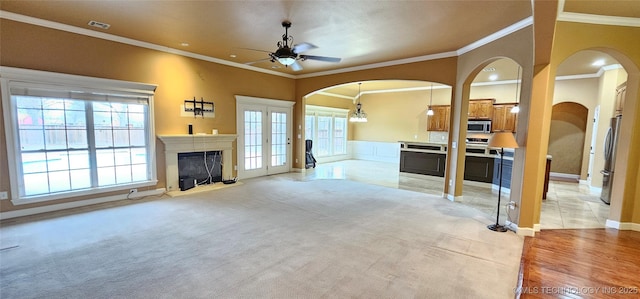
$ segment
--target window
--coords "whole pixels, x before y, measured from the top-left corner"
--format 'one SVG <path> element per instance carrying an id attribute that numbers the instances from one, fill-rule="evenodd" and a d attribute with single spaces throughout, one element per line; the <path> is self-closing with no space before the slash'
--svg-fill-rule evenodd
<path id="1" fill-rule="evenodd" d="M 111 191 L 156 184 L 154 138 L 151 112 L 154 86 L 118 81 L 7 68 L 2 68 L 2 86 L 5 120 L 13 202 L 19 204 L 89 194 L 99 191 Z M 133 85 L 144 90 L 132 89 Z"/>
<path id="2" fill-rule="evenodd" d="M 347 118 L 348 110 L 308 105 L 306 106 L 305 127 L 306 139 L 313 139 L 313 152 L 316 157 L 327 157 L 347 154 Z"/>

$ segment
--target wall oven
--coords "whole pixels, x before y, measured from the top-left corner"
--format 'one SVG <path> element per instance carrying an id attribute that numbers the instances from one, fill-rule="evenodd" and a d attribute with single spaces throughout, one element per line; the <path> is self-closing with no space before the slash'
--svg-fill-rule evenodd
<path id="1" fill-rule="evenodd" d="M 468 121 L 467 128 L 467 132 L 470 133 L 491 133 L 491 121 Z"/>

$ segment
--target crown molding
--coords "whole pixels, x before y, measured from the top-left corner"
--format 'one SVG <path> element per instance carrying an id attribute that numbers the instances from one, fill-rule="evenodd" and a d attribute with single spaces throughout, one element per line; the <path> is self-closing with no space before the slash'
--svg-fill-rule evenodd
<path id="1" fill-rule="evenodd" d="M 529 26 L 533 25 L 533 17 L 531 16 L 511 25 L 488 36 L 483 38 L 460 49 L 456 51 L 458 56 L 471 51 L 506 36 Z"/>
<path id="2" fill-rule="evenodd" d="M 313 73 L 301 75 L 297 75 L 296 79 L 308 78 L 342 73 L 371 69 L 405 64 L 438 59 L 453 57 L 457 56 L 457 51 L 449 51 L 451 52 L 446 52 L 415 57 L 378 63 L 352 67 L 333 70 Z"/>
<path id="3" fill-rule="evenodd" d="M 558 15 L 557 21 L 573 22 L 594 24 L 605 25 L 622 26 L 633 27 L 640 27 L 640 18 L 625 17 L 613 16 L 608 16 L 588 14 L 568 12 L 563 12 Z"/>

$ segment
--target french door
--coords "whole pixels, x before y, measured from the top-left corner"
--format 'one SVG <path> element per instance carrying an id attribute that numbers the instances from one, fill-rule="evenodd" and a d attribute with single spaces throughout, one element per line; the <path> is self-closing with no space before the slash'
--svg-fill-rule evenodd
<path id="1" fill-rule="evenodd" d="M 236 95 L 237 105 L 238 159 L 238 177 L 242 179 L 287 172 L 291 169 L 292 152 L 291 141 L 291 119 L 293 102 L 255 98 Z"/>

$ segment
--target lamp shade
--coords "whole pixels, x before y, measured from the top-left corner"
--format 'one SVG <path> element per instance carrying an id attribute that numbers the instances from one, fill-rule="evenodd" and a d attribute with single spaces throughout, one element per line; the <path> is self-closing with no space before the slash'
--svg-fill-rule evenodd
<path id="1" fill-rule="evenodd" d="M 497 132 L 492 136 L 488 142 L 488 147 L 501 148 L 518 148 L 518 145 L 513 135 L 513 133 L 509 132 Z"/>

